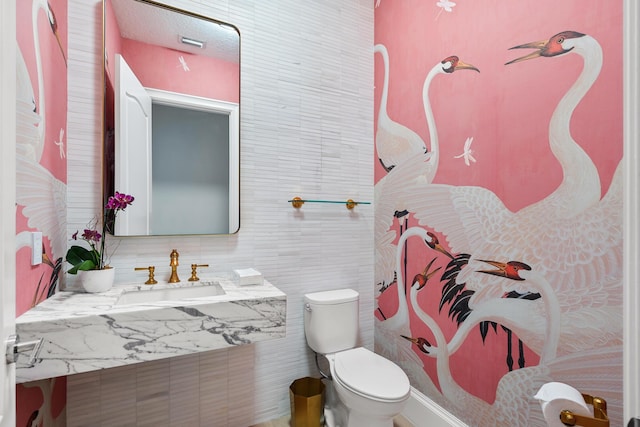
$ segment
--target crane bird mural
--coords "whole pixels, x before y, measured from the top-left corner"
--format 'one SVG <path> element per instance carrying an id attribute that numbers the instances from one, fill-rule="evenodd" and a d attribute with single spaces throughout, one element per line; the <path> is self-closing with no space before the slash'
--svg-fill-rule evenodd
<path id="1" fill-rule="evenodd" d="M 439 75 L 450 75 L 459 70 L 472 70 L 479 72 L 476 67 L 461 60 L 455 55 L 449 56 L 438 62 L 429 70 L 424 80 L 422 91 L 423 108 L 429 130 L 431 150 L 427 151 L 422 140 L 415 132 L 391 120 L 386 112 L 387 106 L 389 58 L 386 49 L 383 45 L 376 45 L 375 51 L 382 54 L 384 65 L 384 84 L 379 110 L 376 137 L 376 146 L 379 159 L 387 174 L 375 187 L 376 204 L 375 217 L 375 237 L 378 259 L 389 262 L 376 264 L 376 279 L 383 291 L 393 286 L 397 295 L 398 307 L 395 313 L 386 313 L 378 309 L 381 318 L 375 331 L 378 351 L 395 360 L 406 369 L 419 363 L 418 357 L 409 350 L 410 346 L 401 339 L 402 334 L 408 333 L 408 314 L 406 300 L 405 278 L 406 252 L 403 263 L 402 258 L 403 242 L 415 235 L 400 224 L 400 243 L 394 245 L 397 234 L 391 227 L 395 218 L 399 220 L 405 215 L 403 207 L 406 203 L 403 197 L 398 198 L 397 186 L 414 179 L 423 182 L 431 182 L 437 170 L 439 155 L 437 130 L 429 99 L 429 89 L 434 78 Z M 429 239 L 422 229 L 416 235 L 424 234 L 423 239 Z"/>
<path id="2" fill-rule="evenodd" d="M 530 0 L 521 4 L 501 4 L 501 14 L 487 19 L 481 27 L 469 23 L 494 3 L 459 4 L 453 13 L 440 16 L 435 25 L 420 26 L 418 22 L 430 22 L 435 6 L 411 1 L 399 5 L 383 1 L 376 10 L 376 42 L 388 46 L 389 53 L 397 62 L 391 82 L 385 79 L 384 101 L 401 98 L 415 110 L 395 110 L 394 117 L 409 127 L 421 101 L 429 108 L 429 147 L 421 159 L 419 153 L 387 170 L 376 169 L 376 288 L 384 284 L 376 308 L 392 320 L 394 335 L 385 335 L 385 319 L 377 312 L 376 350 L 409 345 L 421 361 L 414 364 L 404 355 L 402 364 L 416 387 L 469 425 L 546 426 L 533 395 L 545 381 L 560 381 L 608 400 L 613 425 L 622 425 L 622 214 L 623 210 L 621 37 L 621 5 L 614 5 L 597 23 L 585 16 L 578 1 L 571 0 L 547 14 Z M 428 98 L 415 69 L 443 46 L 472 57 L 483 71 L 475 80 L 446 79 L 446 85 L 434 85 Z M 409 298 L 399 289 L 389 293 L 391 286 L 410 287 Z M 395 224 L 393 213 L 403 213 L 402 229 Z M 431 136 L 433 116 L 438 118 L 438 134 Z M 405 27 L 419 32 L 413 36 L 398 29 Z M 513 22 L 528 22 L 533 25 L 520 28 Z M 460 169 L 461 160 L 474 167 Z M 460 155 L 460 141 L 466 141 L 464 152 Z M 406 260 L 399 261 L 404 246 Z M 395 17 L 387 26 L 386 15 Z M 435 169 L 428 165 L 435 158 Z"/>
<path id="3" fill-rule="evenodd" d="M 393 241 L 398 238 L 398 233 L 391 228 L 395 219 L 399 220 L 405 216 L 405 202 L 396 191 L 399 185 L 405 185 L 412 180 L 428 183 L 432 182 L 437 171 L 440 154 L 437 129 L 429 97 L 429 91 L 434 78 L 439 75 L 450 75 L 460 70 L 471 70 L 481 72 L 473 65 L 462 61 L 458 56 L 452 55 L 440 60 L 428 71 L 422 86 L 422 102 L 429 133 L 430 149 L 428 150 L 420 136 L 408 128 L 390 119 L 387 112 L 389 68 L 389 58 L 386 48 L 382 45 L 376 45 L 374 51 L 382 54 L 384 69 L 384 80 L 379 108 L 376 135 L 376 151 L 381 164 L 387 173 L 375 186 L 375 241 L 377 257 L 381 262 L 376 263 L 376 282 L 384 289 L 394 282 L 397 275 L 404 273 L 397 270 L 394 258 L 396 249 Z M 403 166 L 394 170 L 396 164 Z M 404 231 L 401 225 L 400 234 Z M 390 163 L 391 167 L 385 165 Z"/>
<path id="4" fill-rule="evenodd" d="M 529 289 L 534 289 L 542 295 L 542 300 L 551 316 L 544 321 L 548 337 L 545 343 L 541 360 L 537 365 L 510 372 L 501 378 L 494 403 L 485 402 L 464 389 L 452 376 L 450 368 L 450 359 L 455 350 L 446 339 L 437 321 L 422 309 L 417 293 L 424 288 L 424 283 L 415 282 L 411 287 L 410 300 L 413 309 L 427 332 L 434 337 L 434 343 L 423 337 L 402 337 L 414 344 L 420 352 L 437 359 L 437 376 L 442 395 L 464 415 L 464 419 L 473 420 L 473 425 L 486 425 L 510 427 L 516 425 L 546 425 L 539 405 L 529 406 L 531 396 L 545 383 L 553 378 L 583 384 L 584 378 L 575 374 L 580 368 L 587 372 L 596 366 L 603 375 L 594 376 L 589 386 L 597 394 L 608 393 L 611 380 L 621 380 L 619 364 L 615 364 L 617 349 L 608 348 L 577 353 L 564 358 L 555 357 L 559 344 L 559 324 L 560 309 L 552 285 L 542 276 L 525 263 L 518 261 L 499 262 L 487 260 L 495 269 L 478 270 L 478 272 L 510 279 L 503 284 L 506 289 L 518 290 L 524 285 L 517 285 L 526 282 Z M 499 316 L 497 312 L 508 310 L 512 312 L 512 316 L 506 315 L 502 318 L 510 327 L 527 329 L 528 324 L 518 322 L 527 318 L 520 311 L 527 308 L 525 304 L 519 304 L 517 300 L 500 298 L 485 302 L 485 306 L 477 308 L 496 320 Z M 622 410 L 622 396 L 620 392 L 611 401 L 617 410 Z M 608 370 L 604 372 L 602 366 L 607 366 Z M 471 329 L 467 327 L 465 334 L 469 333 Z"/>
<path id="5" fill-rule="evenodd" d="M 43 262 L 53 270 L 47 284 L 42 283 L 43 275 L 36 280 L 39 288 L 47 288 L 46 293 L 36 288 L 35 297 L 29 299 L 33 306 L 43 295 L 48 296 L 53 292 L 66 246 L 66 183 L 66 163 L 62 139 L 66 125 L 66 70 L 67 58 L 61 41 L 59 21 L 51 3 L 44 0 L 34 0 L 30 3 L 21 1 L 18 14 L 30 17 L 31 27 L 20 28 L 18 32 L 16 110 L 17 121 L 16 132 L 16 201 L 19 208 L 16 241 L 16 251 L 30 244 L 30 231 L 41 231 L 51 247 L 49 256 L 43 246 Z M 18 305 L 18 311 L 30 308 Z M 18 291 L 18 302 L 22 299 Z"/>
<path id="6" fill-rule="evenodd" d="M 16 52 L 16 282 L 16 314 L 20 315 L 55 292 L 66 246 L 66 188 L 67 91 L 67 56 L 66 52 L 67 0 L 16 1 L 16 37 L 18 45 Z M 37 381 L 16 387 L 16 420 L 18 425 L 61 426 L 66 424 L 66 377 L 56 379 Z M 29 252 L 31 231 L 41 231 L 44 238 L 43 247 L 32 249 L 42 251 L 43 266 L 31 266 Z"/>

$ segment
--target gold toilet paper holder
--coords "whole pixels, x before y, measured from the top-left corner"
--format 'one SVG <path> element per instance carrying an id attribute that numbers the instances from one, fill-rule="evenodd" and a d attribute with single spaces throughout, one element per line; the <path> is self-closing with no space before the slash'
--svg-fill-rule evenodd
<path id="1" fill-rule="evenodd" d="M 609 427 L 610 425 L 609 419 L 607 415 L 607 405 L 605 400 L 601 398 L 582 393 L 582 395 L 586 403 L 593 406 L 594 410 L 594 417 L 585 416 L 576 414 L 569 410 L 563 410 L 560 414 L 560 419 L 562 423 L 568 426 L 600 427 Z"/>

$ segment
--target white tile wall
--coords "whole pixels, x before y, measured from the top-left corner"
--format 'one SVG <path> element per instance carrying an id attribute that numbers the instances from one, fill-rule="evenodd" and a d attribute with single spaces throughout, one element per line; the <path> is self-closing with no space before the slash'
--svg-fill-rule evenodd
<path id="1" fill-rule="evenodd" d="M 307 350 L 302 325 L 302 294 L 327 289 L 349 286 L 361 292 L 361 343 L 371 348 L 373 341 L 373 206 L 359 205 L 352 213 L 339 205 L 306 205 L 298 212 L 285 202 L 295 195 L 310 198 L 373 200 L 373 0 L 269 0 L 173 0 L 166 3 L 238 25 L 241 35 L 241 232 L 230 236 L 139 238 L 123 238 L 113 259 L 119 281 L 141 280 L 132 267 L 155 265 L 158 278 L 167 275 L 170 249 L 178 248 L 182 267 L 194 262 L 209 262 L 214 270 L 254 266 L 288 295 L 287 338 L 279 341 L 68 377 L 68 426 L 190 425 L 243 427 L 289 413 L 288 385 L 296 378 L 316 373 L 311 353 Z M 85 225 L 100 210 L 101 114 L 101 2 L 94 0 L 69 0 L 68 234 Z"/>

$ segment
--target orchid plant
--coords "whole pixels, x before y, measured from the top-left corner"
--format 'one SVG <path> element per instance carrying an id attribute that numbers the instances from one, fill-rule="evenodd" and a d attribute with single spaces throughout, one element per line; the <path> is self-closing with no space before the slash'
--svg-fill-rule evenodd
<path id="1" fill-rule="evenodd" d="M 105 247 L 106 235 L 109 230 L 108 224 L 113 224 L 116 216 L 119 211 L 123 211 L 134 202 L 134 197 L 123 193 L 115 192 L 114 196 L 109 197 L 108 201 L 105 207 L 102 224 L 102 235 L 97 229 L 99 224 L 97 220 L 92 221 L 88 228 L 84 229 L 83 233 L 78 238 L 79 230 L 71 236 L 74 241 L 80 239 L 88 243 L 90 250 L 82 246 L 74 245 L 69 248 L 66 255 L 66 261 L 74 266 L 67 272 L 74 274 L 81 270 L 98 270 L 109 268 L 108 264 L 105 264 L 106 255 Z"/>

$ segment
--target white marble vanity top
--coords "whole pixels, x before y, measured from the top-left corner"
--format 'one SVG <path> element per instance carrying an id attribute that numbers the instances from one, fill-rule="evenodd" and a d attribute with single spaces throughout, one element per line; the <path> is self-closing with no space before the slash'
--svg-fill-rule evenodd
<path id="1" fill-rule="evenodd" d="M 16 319 L 16 330 L 22 342 L 44 338 L 44 342 L 36 363 L 33 367 L 26 366 L 27 356 L 20 356 L 17 365 L 16 375 L 18 383 L 147 361 L 284 337 L 286 320 L 286 295 L 266 280 L 262 285 L 239 286 L 228 278 L 210 278 L 196 282 L 166 283 L 154 285 L 133 284 L 117 286 L 106 292 L 98 294 L 75 292 L 60 292 L 39 304 Z M 160 289 L 195 286 L 218 286 L 225 290 L 223 294 L 204 297 L 118 305 L 122 293 L 134 291 L 146 292 Z"/>
<path id="2" fill-rule="evenodd" d="M 175 307 L 176 301 L 169 300 L 131 305 L 116 305 L 117 301 L 124 292 L 133 291 L 150 291 L 165 288 L 171 288 L 201 286 L 208 286 L 218 282 L 226 294 L 208 297 L 180 300 L 181 306 L 199 305 L 206 301 L 216 302 L 221 301 L 233 301 L 249 299 L 276 297 L 283 297 L 284 293 L 271 284 L 265 281 L 264 285 L 238 286 L 228 279 L 215 278 L 217 279 L 203 279 L 198 282 L 162 283 L 154 285 L 135 284 L 117 285 L 107 292 L 94 294 L 81 292 L 60 292 L 39 304 L 16 319 L 16 324 L 54 320 L 58 320 L 62 317 L 69 319 L 104 314 L 112 314 L 155 309 L 161 307 Z"/>

